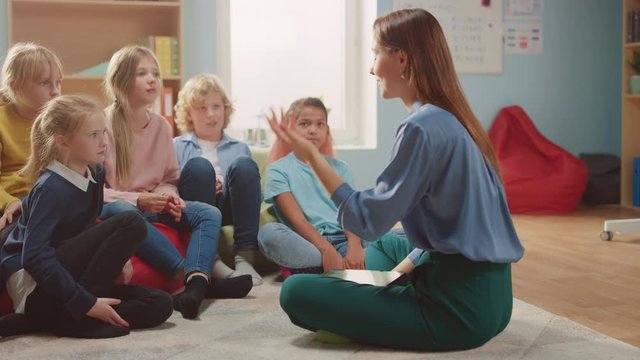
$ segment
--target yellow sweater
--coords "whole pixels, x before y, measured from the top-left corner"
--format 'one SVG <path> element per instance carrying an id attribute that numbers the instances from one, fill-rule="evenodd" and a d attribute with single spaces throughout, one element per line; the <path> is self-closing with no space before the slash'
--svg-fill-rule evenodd
<path id="1" fill-rule="evenodd" d="M 32 121 L 21 117 L 16 113 L 11 105 L 4 105 L 0 107 L 0 211 L 4 211 L 7 205 L 21 197 L 26 196 L 30 190 L 30 184 L 22 177 L 16 173 L 27 163 L 30 152 L 30 132 Z"/>

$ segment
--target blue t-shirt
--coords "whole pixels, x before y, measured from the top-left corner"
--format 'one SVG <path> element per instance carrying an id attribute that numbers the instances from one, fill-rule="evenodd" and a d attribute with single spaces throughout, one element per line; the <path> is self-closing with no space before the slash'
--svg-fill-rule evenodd
<path id="1" fill-rule="evenodd" d="M 339 207 L 339 222 L 346 229 L 363 238 L 375 238 L 388 231 L 399 219 L 411 243 L 419 249 L 448 254 L 460 254 L 472 260 L 501 263 L 514 262 L 522 258 L 524 250 L 515 231 L 509 211 L 504 190 L 499 178 L 491 165 L 487 162 L 468 132 L 453 114 L 436 106 L 416 103 L 409 117 L 399 126 L 389 163 L 378 178 L 374 188 L 363 191 L 355 191 L 347 184 L 342 184 L 332 195 L 333 202 Z"/>
<path id="2" fill-rule="evenodd" d="M 302 210 L 307 221 L 322 235 L 342 233 L 343 229 L 337 221 L 337 209 L 326 190 L 317 178 L 310 166 L 298 160 L 292 152 L 286 156 L 273 163 L 266 170 L 265 201 L 269 203 L 275 203 L 275 197 L 286 192 L 291 193 Z M 332 168 L 349 184 L 353 185 L 353 178 L 347 164 L 334 158 L 325 156 Z M 291 226 L 281 213 L 276 207 L 276 214 L 280 222 Z"/>

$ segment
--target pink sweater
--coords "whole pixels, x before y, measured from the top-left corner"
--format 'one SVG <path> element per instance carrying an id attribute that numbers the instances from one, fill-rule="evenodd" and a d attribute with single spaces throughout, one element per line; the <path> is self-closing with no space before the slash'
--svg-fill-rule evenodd
<path id="1" fill-rule="evenodd" d="M 133 131 L 132 148 L 132 160 L 128 184 L 124 187 L 116 182 L 116 157 L 112 129 L 108 126 L 107 154 L 105 162 L 106 178 L 104 194 L 105 203 L 123 200 L 136 205 L 140 192 L 169 193 L 177 194 L 177 185 L 179 177 L 179 169 L 171 135 L 170 125 L 165 119 L 158 115 L 152 113 L 150 122 L 147 127 L 141 130 Z"/>

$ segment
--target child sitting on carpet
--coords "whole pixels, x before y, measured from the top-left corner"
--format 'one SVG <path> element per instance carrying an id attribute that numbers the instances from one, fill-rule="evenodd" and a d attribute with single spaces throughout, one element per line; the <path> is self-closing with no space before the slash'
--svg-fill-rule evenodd
<path id="1" fill-rule="evenodd" d="M 2 68 L 0 95 L 0 210 L 2 214 L 0 220 L 0 230 L 15 225 L 14 221 L 22 211 L 21 199 L 26 196 L 30 188 L 29 182 L 17 173 L 26 164 L 30 151 L 30 130 L 34 120 L 45 103 L 59 95 L 61 90 L 62 68 L 61 62 L 55 54 L 47 48 L 31 43 L 16 43 L 8 52 Z"/>
<path id="2" fill-rule="evenodd" d="M 343 230 L 337 220 L 337 210 L 326 191 L 308 164 L 300 161 L 279 138 L 274 144 L 268 158 L 269 165 L 266 174 L 265 197 L 266 202 L 275 204 L 276 214 L 280 222 L 267 224 L 262 227 L 258 236 L 260 248 L 267 257 L 282 267 L 282 275 L 286 278 L 292 273 L 319 273 L 332 269 L 365 269 L 365 242 L 354 234 Z M 292 103 L 287 113 L 292 119 L 290 123 L 291 128 L 316 146 L 335 171 L 348 183 L 353 184 L 352 174 L 346 163 L 335 158 L 328 121 L 328 112 L 321 99 L 309 97 L 300 99 Z M 383 237 L 397 237 L 390 233 Z"/>
<path id="3" fill-rule="evenodd" d="M 159 290 L 127 285 L 114 285 L 125 264 L 147 236 L 143 217 L 131 212 L 124 213 L 96 225 L 96 219 L 102 208 L 105 173 L 102 165 L 106 152 L 106 122 L 101 106 L 92 100 L 77 96 L 61 96 L 49 102 L 34 122 L 31 133 L 31 155 L 20 175 L 34 185 L 29 194 L 22 202 L 23 211 L 0 251 L 1 284 L 5 284 L 14 306 L 15 314 L 0 318 L 0 337 L 36 330 L 50 331 L 59 336 L 90 338 L 105 338 L 127 335 L 130 328 L 154 327 L 162 323 L 172 314 L 172 301 L 169 295 Z"/>

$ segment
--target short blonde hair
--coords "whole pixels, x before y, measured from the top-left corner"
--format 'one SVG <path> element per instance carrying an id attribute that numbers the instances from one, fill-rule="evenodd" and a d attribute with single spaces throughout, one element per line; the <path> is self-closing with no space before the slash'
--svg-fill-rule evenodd
<path id="1" fill-rule="evenodd" d="M 230 121 L 231 116 L 235 110 L 224 88 L 220 79 L 216 76 L 212 74 L 198 74 L 189 79 L 179 93 L 177 103 L 175 107 L 176 117 L 176 124 L 181 133 L 186 133 L 194 130 L 193 122 L 189 114 L 191 110 L 202 102 L 202 98 L 209 92 L 216 92 L 222 96 L 223 103 L 225 112 L 224 117 L 223 130 L 227 127 Z"/>
<path id="2" fill-rule="evenodd" d="M 2 78 L 3 82 L 0 88 L 0 104 L 22 102 L 26 102 L 21 98 L 20 89 L 24 87 L 27 82 L 32 81 L 43 71 L 43 64 L 48 64 L 52 71 L 58 71 L 61 77 L 63 73 L 61 61 L 52 51 L 40 45 L 29 42 L 17 43 L 9 49 L 6 58 L 2 67 Z"/>

